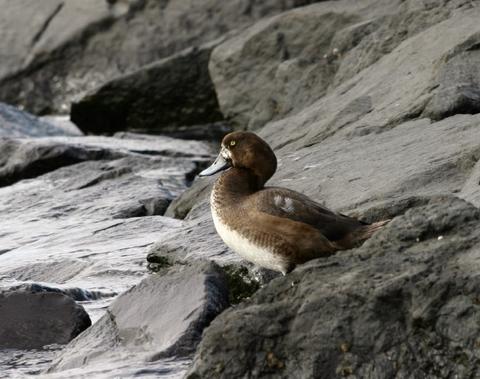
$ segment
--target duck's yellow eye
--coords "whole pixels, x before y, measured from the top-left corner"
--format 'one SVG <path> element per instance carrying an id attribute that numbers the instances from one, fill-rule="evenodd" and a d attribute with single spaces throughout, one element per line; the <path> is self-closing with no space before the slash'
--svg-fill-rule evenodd
<path id="1" fill-rule="evenodd" d="M 230 146 L 235 146 L 236 142 L 237 141 L 234 140 L 230 141 Z"/>

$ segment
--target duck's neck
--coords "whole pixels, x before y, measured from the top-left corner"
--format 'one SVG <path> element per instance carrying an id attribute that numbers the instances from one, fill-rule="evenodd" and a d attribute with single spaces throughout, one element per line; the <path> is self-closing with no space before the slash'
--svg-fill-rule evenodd
<path id="1" fill-rule="evenodd" d="M 264 184 L 253 172 L 247 169 L 239 168 L 231 168 L 222 174 L 217 180 L 214 186 L 214 193 L 216 202 L 224 202 L 233 203 L 242 198 L 258 191 L 263 188 Z"/>

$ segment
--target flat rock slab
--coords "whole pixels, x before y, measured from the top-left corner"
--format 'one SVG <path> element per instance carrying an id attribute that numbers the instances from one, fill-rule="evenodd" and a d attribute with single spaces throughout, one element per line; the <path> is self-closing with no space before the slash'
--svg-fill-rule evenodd
<path id="1" fill-rule="evenodd" d="M 278 377 L 329 378 L 348 376 L 358 378 L 373 377 L 388 378 L 435 377 L 477 377 L 480 373 L 480 360 L 476 346 L 480 336 L 478 294 L 480 287 L 480 211 L 465 201 L 450 197 L 433 200 L 427 205 L 413 209 L 395 219 L 360 248 L 340 253 L 331 258 L 311 261 L 295 270 L 288 276 L 275 279 L 254 295 L 252 299 L 224 312 L 206 330 L 188 378 Z"/>
<path id="2" fill-rule="evenodd" d="M 51 344 L 66 344 L 91 325 L 90 319 L 84 308 L 69 297 L 59 293 L 45 292 L 37 292 L 25 290 L 0 291 L 0 348 L 36 349 Z"/>
<path id="3" fill-rule="evenodd" d="M 152 274 L 137 285 L 118 297 L 111 305 L 106 313 L 95 325 L 72 342 L 55 361 L 49 372 L 61 372 L 78 367 L 100 367 L 103 361 L 108 367 L 117 362 L 120 369 L 127 364 L 132 367 L 140 366 L 140 362 L 150 362 L 169 357 L 187 357 L 194 352 L 204 329 L 216 315 L 228 306 L 228 292 L 222 271 L 214 263 L 203 261 L 194 264 L 174 266 L 157 274 Z M 111 376 L 116 372 L 107 371 Z"/>
<path id="4" fill-rule="evenodd" d="M 268 123 L 262 131 L 264 135 L 271 136 L 274 146 L 300 147 L 317 145 L 331 138 L 350 140 L 363 136 L 380 134 L 412 120 L 425 119 L 439 121 L 451 116 L 461 114 L 477 114 L 479 110 L 470 104 L 475 98 L 476 81 L 473 68 L 478 60 L 476 51 L 479 41 L 480 27 L 477 22 L 480 12 L 480 8 L 476 7 L 472 9 L 466 7 L 452 13 L 451 17 L 428 28 L 401 43 L 390 52 L 350 78 L 331 88 L 324 96 L 307 106 L 298 108 L 298 112 L 279 121 Z M 460 81 L 466 85 L 451 86 L 454 81 Z M 447 97 L 451 100 L 445 101 L 445 91 L 451 91 Z"/>

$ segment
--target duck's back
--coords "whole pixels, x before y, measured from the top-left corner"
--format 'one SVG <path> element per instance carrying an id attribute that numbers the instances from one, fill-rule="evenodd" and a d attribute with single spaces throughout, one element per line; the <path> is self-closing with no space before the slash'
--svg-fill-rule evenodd
<path id="1" fill-rule="evenodd" d="M 249 197 L 247 206 L 276 217 L 287 219 L 303 223 L 311 226 L 317 230 L 331 242 L 349 245 L 348 238 L 350 236 L 354 237 L 357 232 L 368 228 L 368 224 L 350 217 L 334 212 L 328 209 L 304 195 L 298 192 L 284 188 L 272 187 L 267 187 L 253 194 Z"/>

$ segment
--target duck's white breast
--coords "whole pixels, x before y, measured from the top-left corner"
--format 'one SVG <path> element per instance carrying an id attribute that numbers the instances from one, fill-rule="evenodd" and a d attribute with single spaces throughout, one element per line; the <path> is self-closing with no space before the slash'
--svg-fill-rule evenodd
<path id="1" fill-rule="evenodd" d="M 217 232 L 225 243 L 230 248 L 245 259 L 262 267 L 281 272 L 285 274 L 286 270 L 286 263 L 284 259 L 267 248 L 254 244 L 245 236 L 229 227 L 216 212 L 215 207 L 212 202 L 211 212 L 214 224 Z"/>

